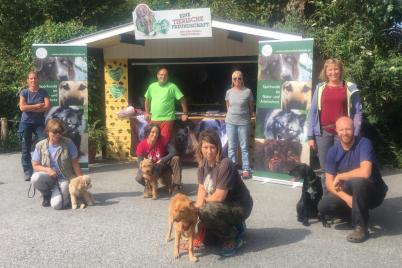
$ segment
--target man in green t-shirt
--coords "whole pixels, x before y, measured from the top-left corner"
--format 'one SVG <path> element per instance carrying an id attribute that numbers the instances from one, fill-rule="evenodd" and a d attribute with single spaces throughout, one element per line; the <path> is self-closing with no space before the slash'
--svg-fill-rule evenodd
<path id="1" fill-rule="evenodd" d="M 170 139 L 171 133 L 173 126 L 173 122 L 175 118 L 175 100 L 180 101 L 183 113 L 181 117 L 182 121 L 186 121 L 188 118 L 188 109 L 186 100 L 183 94 L 180 90 L 174 83 L 168 82 L 168 70 L 165 68 L 160 68 L 157 73 L 157 82 L 152 83 L 148 88 L 145 94 L 145 118 L 159 125 L 161 129 L 161 136 L 167 143 Z"/>

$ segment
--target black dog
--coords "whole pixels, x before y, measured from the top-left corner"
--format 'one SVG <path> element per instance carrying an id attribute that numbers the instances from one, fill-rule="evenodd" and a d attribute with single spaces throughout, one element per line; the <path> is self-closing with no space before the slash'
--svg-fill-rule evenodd
<path id="1" fill-rule="evenodd" d="M 283 140 L 301 141 L 301 136 L 303 132 L 303 128 L 305 123 L 305 116 L 297 111 L 287 111 L 277 109 L 279 110 L 274 110 L 266 115 L 264 126 L 264 135 L 266 139 Z"/>
<path id="2" fill-rule="evenodd" d="M 313 169 L 309 166 L 305 164 L 298 164 L 289 172 L 289 176 L 290 175 L 303 180 L 302 194 L 300 199 L 297 204 L 296 208 L 297 212 L 297 220 L 303 223 L 304 227 L 309 225 L 309 219 L 316 217 L 322 221 L 324 227 L 328 227 L 328 224 L 324 217 L 320 216 L 318 212 L 318 204 L 322 197 L 323 193 L 321 182 L 321 178 L 314 173 Z"/>

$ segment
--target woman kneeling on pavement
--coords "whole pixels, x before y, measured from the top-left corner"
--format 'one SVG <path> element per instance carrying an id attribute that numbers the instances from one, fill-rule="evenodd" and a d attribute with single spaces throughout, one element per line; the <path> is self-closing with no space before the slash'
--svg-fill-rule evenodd
<path id="1" fill-rule="evenodd" d="M 216 132 L 209 130 L 204 130 L 200 135 L 198 147 L 196 151 L 196 156 L 198 163 L 198 189 L 196 205 L 199 209 L 199 216 L 201 223 L 200 229 L 205 228 L 205 235 L 204 244 L 214 243 L 218 243 L 223 247 L 219 255 L 226 256 L 233 256 L 235 252 L 243 243 L 240 235 L 245 231 L 245 221 L 250 215 L 253 205 L 253 201 L 248 190 L 232 162 L 227 158 L 222 158 L 222 148 L 219 136 Z"/>
<path id="2" fill-rule="evenodd" d="M 137 145 L 136 152 L 138 163 L 139 163 L 144 159 L 150 159 L 154 163 L 163 163 L 168 165 L 172 168 L 173 174 L 173 190 L 177 191 L 181 189 L 182 185 L 181 184 L 182 176 L 181 178 L 182 169 L 180 157 L 176 154 L 176 150 L 173 145 L 170 144 L 168 140 L 161 136 L 161 130 L 159 125 L 155 123 L 151 123 L 149 126 L 149 129 L 145 139 L 144 139 Z M 135 180 L 142 185 L 146 185 L 140 169 L 139 168 Z"/>
<path id="3" fill-rule="evenodd" d="M 70 179 L 82 175 L 79 164 L 79 153 L 73 142 L 69 139 L 61 135 L 64 133 L 64 123 L 59 119 L 50 119 L 47 123 L 45 130 L 48 134 L 48 138 L 37 143 L 35 150 L 32 157 L 32 163 L 34 171 L 31 180 L 33 187 L 42 193 L 43 199 L 42 206 L 46 207 L 50 206 L 57 210 L 66 208 L 69 203 L 69 191 L 68 187 Z"/>

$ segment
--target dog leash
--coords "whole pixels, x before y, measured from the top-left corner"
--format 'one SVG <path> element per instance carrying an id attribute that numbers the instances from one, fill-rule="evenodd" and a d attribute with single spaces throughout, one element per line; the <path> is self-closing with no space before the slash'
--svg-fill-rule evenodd
<path id="1" fill-rule="evenodd" d="M 33 198 L 34 197 L 36 192 L 36 188 L 34 186 L 33 189 L 33 194 L 31 197 L 30 194 L 32 186 L 32 184 L 31 182 L 27 193 L 27 197 L 29 198 Z"/>

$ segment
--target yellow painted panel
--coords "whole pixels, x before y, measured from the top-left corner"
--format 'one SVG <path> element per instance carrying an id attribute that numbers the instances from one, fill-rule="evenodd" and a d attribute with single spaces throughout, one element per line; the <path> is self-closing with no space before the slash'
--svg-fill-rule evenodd
<path id="1" fill-rule="evenodd" d="M 105 108 L 106 122 L 108 146 L 107 147 L 107 153 L 110 158 L 121 160 L 132 159 L 130 156 L 130 145 L 131 141 L 130 132 L 130 124 L 128 119 L 119 119 L 116 114 L 122 109 L 128 106 L 128 76 L 127 59 L 106 59 L 104 66 L 105 88 Z"/>

